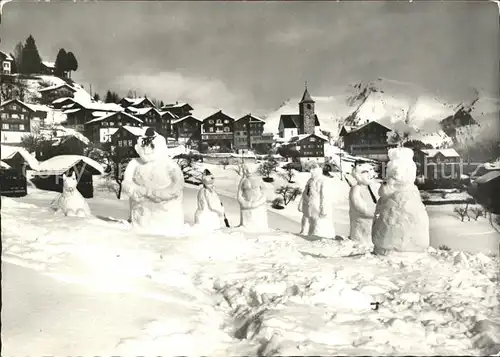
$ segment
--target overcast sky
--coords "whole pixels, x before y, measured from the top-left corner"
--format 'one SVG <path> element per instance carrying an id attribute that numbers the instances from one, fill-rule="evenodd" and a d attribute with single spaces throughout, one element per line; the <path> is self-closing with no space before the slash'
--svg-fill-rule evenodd
<path id="1" fill-rule="evenodd" d="M 76 54 L 80 67 L 74 74 L 74 79 L 102 94 L 109 88 L 123 95 L 130 89 L 169 102 L 178 100 L 194 103 L 206 102 L 208 106 L 230 110 L 246 110 L 261 114 L 277 108 L 284 100 L 301 95 L 306 79 L 312 96 L 328 96 L 356 81 L 373 79 L 379 76 L 418 84 L 445 97 L 457 97 L 465 88 L 476 87 L 497 97 L 498 86 L 499 44 L 498 7 L 493 3 L 451 2 L 338 2 L 171 2 L 101 2 L 66 3 L 8 3 L 3 10 L 0 49 L 12 53 L 16 43 L 33 34 L 43 60 L 53 60 L 61 47 Z"/>

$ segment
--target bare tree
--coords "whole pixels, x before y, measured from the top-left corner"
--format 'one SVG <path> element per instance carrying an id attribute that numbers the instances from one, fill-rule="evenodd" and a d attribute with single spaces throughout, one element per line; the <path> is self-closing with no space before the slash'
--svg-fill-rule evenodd
<path id="1" fill-rule="evenodd" d="M 276 191 L 276 194 L 280 195 L 283 200 L 284 205 L 286 205 L 291 202 L 295 200 L 297 196 L 299 196 L 302 192 L 301 188 L 289 186 L 287 185 L 288 186 L 283 186 L 279 187 Z"/>

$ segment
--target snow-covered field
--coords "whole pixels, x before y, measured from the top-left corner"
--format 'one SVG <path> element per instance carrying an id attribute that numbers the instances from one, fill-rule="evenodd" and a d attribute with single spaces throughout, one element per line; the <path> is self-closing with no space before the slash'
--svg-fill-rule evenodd
<path id="1" fill-rule="evenodd" d="M 336 355 L 408 354 L 417 355 L 474 355 L 499 352 L 493 345 L 499 342 L 500 312 L 498 308 L 498 259 L 482 254 L 430 250 L 425 254 L 399 254 L 388 257 L 375 257 L 349 242 L 327 241 L 309 241 L 288 232 L 272 230 L 268 234 L 254 235 L 234 228 L 211 234 L 195 234 L 181 238 L 135 235 L 125 224 L 98 219 L 56 218 L 48 208 L 2 197 L 2 253 L 4 260 L 22 263 L 60 280 L 69 282 L 80 281 L 103 290 L 128 293 L 155 291 L 149 298 L 163 301 L 163 310 L 152 320 L 143 321 L 141 333 L 121 336 L 120 341 L 110 353 L 122 355 Z M 16 347 L 4 342 L 4 352 L 16 355 Z M 141 317 L 142 309 L 123 311 Z M 373 302 L 380 302 L 379 310 L 373 310 Z"/>

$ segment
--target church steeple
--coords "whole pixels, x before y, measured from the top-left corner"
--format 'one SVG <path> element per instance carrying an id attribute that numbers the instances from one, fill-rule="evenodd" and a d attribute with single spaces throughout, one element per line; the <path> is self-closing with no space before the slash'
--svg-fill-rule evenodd
<path id="1" fill-rule="evenodd" d="M 307 84 L 307 80 L 305 83 L 305 89 L 301 100 L 299 104 L 306 103 L 315 103 L 311 96 L 310 95 L 308 91 Z"/>
<path id="2" fill-rule="evenodd" d="M 307 82 L 305 82 L 305 89 L 301 100 L 299 104 L 299 111 L 300 123 L 299 134 L 313 134 L 315 130 L 316 117 L 315 112 L 315 103 L 310 94 L 307 87 Z"/>

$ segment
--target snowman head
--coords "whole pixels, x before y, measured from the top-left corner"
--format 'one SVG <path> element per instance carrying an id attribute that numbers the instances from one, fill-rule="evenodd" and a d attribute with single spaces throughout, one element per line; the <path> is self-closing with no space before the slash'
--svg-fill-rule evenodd
<path id="1" fill-rule="evenodd" d="M 323 173 L 323 171 L 320 165 L 315 161 L 310 161 L 312 162 L 308 163 L 308 167 L 312 177 L 316 178 L 322 175 Z"/>
<path id="2" fill-rule="evenodd" d="M 205 169 L 202 176 L 202 182 L 204 186 L 204 187 L 213 188 L 215 179 L 212 173 L 207 169 Z"/>
<path id="3" fill-rule="evenodd" d="M 375 173 L 374 169 L 372 165 L 368 163 L 360 163 L 356 162 L 354 166 L 352 171 L 352 175 L 356 180 L 359 184 L 368 186 L 373 180 L 375 177 Z"/>
<path id="4" fill-rule="evenodd" d="M 166 141 L 164 137 L 156 133 L 152 128 L 148 128 L 143 136 L 139 137 L 135 149 L 142 161 L 146 163 L 160 159 L 162 159 L 166 153 L 167 146 L 166 145 Z"/>
<path id="5" fill-rule="evenodd" d="M 416 172 L 417 170 L 415 162 L 413 160 L 413 150 L 409 148 L 399 147 L 388 150 L 389 161 L 387 165 L 386 174 L 386 181 L 391 180 L 399 184 L 413 184 L 416 179 Z"/>
<path id="6" fill-rule="evenodd" d="M 73 172 L 70 174 L 63 173 L 63 191 L 73 191 L 77 186 L 77 180 L 75 171 L 71 171 Z"/>

